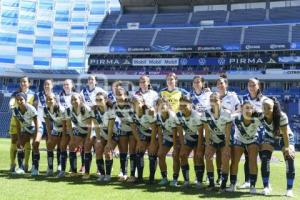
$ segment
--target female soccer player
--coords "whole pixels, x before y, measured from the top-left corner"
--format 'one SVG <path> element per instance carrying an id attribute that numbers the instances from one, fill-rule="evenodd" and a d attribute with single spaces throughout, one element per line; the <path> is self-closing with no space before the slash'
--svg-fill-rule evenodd
<path id="1" fill-rule="evenodd" d="M 131 126 L 133 131 L 134 136 L 136 137 L 137 143 L 136 149 L 137 155 L 137 165 L 138 177 L 137 181 L 142 183 L 143 179 L 144 159 L 144 155 L 150 144 L 152 135 L 156 134 L 156 125 L 155 127 L 156 117 L 154 111 L 154 109 L 148 108 L 144 100 L 141 96 L 135 96 L 133 99 L 133 104 L 135 113 L 133 117 L 133 122 Z M 150 167 L 150 175 L 149 182 L 153 182 L 154 181 L 154 177 L 155 169 L 153 169 L 155 163 L 151 163 L 156 160 L 151 159 L 149 155 Z"/>
<path id="2" fill-rule="evenodd" d="M 16 120 L 18 139 L 18 155 L 17 153 L 19 169 L 15 170 L 17 174 L 24 174 L 24 162 L 23 164 L 24 156 L 24 147 L 25 143 L 30 142 L 30 138 L 33 138 L 32 145 L 33 149 L 32 158 L 32 167 L 31 176 L 35 176 L 39 175 L 39 161 L 40 157 L 39 148 L 39 144 L 42 137 L 40 123 L 37 118 L 37 112 L 35 108 L 31 105 L 27 103 L 27 95 L 22 92 L 18 92 L 15 96 L 18 106 L 13 109 L 13 115 Z"/>
<path id="3" fill-rule="evenodd" d="M 62 106 L 65 110 L 70 107 L 71 107 L 71 97 L 73 92 L 75 92 L 75 88 L 72 80 L 70 79 L 66 79 L 63 84 L 63 90 L 58 96 L 59 107 L 60 106 Z M 67 145 L 68 147 L 70 140 L 70 136 L 68 131 L 67 133 L 66 129 L 63 133 L 60 144 L 61 154 L 61 171 L 59 172 L 58 177 L 63 177 L 65 176 L 66 164 L 68 156 L 67 149 Z M 66 122 L 64 119 L 64 125 L 65 129 L 67 127 Z"/>
<path id="4" fill-rule="evenodd" d="M 20 78 L 19 83 L 20 81 L 20 87 L 17 91 L 12 94 L 9 104 L 11 109 L 18 106 L 17 105 L 16 99 L 15 97 L 17 93 L 22 92 L 26 94 L 27 98 L 27 103 L 33 105 L 33 102 L 36 101 L 35 97 L 34 92 L 29 89 L 30 84 L 29 82 L 29 78 L 26 76 Z M 18 139 L 17 130 L 17 120 L 13 115 L 10 122 L 10 126 L 9 131 L 11 137 L 10 154 L 10 162 L 11 160 L 10 166 L 10 170 L 11 172 L 15 172 L 15 165 L 16 167 L 15 161 L 17 150 L 17 143 Z M 25 162 L 24 169 L 26 173 L 28 170 L 28 164 L 29 162 L 31 149 L 30 142 L 29 142 L 25 144 Z"/>
<path id="5" fill-rule="evenodd" d="M 179 110 L 179 101 L 181 97 L 181 96 L 186 95 L 189 93 L 185 90 L 181 88 L 176 87 L 177 81 L 178 81 L 177 77 L 175 73 L 169 73 L 166 78 L 167 82 L 167 87 L 161 90 L 159 94 L 160 96 L 161 97 L 167 99 L 169 102 L 173 111 L 173 112 L 177 113 Z"/>
<path id="6" fill-rule="evenodd" d="M 228 110 L 232 113 L 234 113 L 238 111 L 239 108 L 240 110 L 240 101 L 236 93 L 228 91 L 228 80 L 226 75 L 224 74 L 219 77 L 216 84 L 218 93 L 220 94 L 221 102 L 222 107 L 227 109 Z M 219 186 L 221 183 L 221 174 L 222 158 L 220 149 L 218 149 L 216 155 L 216 160 L 218 177 L 216 182 Z M 231 134 L 234 135 L 234 129 L 232 128 Z"/>
<path id="7" fill-rule="evenodd" d="M 54 156 L 53 151 L 56 146 L 59 146 L 61 139 L 62 134 L 63 136 L 63 131 L 66 130 L 63 126 L 64 125 L 63 120 L 64 122 L 64 113 L 65 109 L 61 106 L 60 107 L 58 103 L 56 97 L 53 93 L 48 93 L 45 100 L 46 104 L 46 105 L 43 109 L 43 116 L 46 126 L 48 136 L 47 137 L 47 154 L 48 168 L 46 174 L 46 176 L 53 176 L 53 162 Z"/>
<path id="8" fill-rule="evenodd" d="M 113 162 L 112 152 L 118 144 L 119 138 L 118 133 L 119 123 L 116 119 L 115 113 L 112 107 L 112 103 L 108 99 L 107 93 L 98 92 L 95 97 L 96 105 L 92 109 L 92 117 L 95 127 L 96 135 L 97 139 L 95 147 L 96 153 L 96 162 L 98 170 L 100 175 L 97 181 L 103 181 L 107 182 L 111 180 L 111 173 Z M 105 168 L 104 164 L 103 155 L 105 155 Z M 86 165 L 86 172 L 90 168 Z"/>
<path id="9" fill-rule="evenodd" d="M 222 183 L 221 184 L 220 191 L 224 191 L 226 187 L 227 179 L 228 181 L 229 164 L 231 153 L 230 143 L 231 123 L 232 119 L 231 118 L 231 111 L 223 107 L 222 108 L 220 93 L 212 93 L 210 97 L 210 109 L 206 110 L 203 119 L 204 123 L 206 144 L 205 152 L 207 171 L 207 175 L 209 180 L 209 184 L 208 188 L 209 190 L 213 189 L 215 185 L 214 182 L 214 174 L 213 157 L 215 153 L 219 150 L 221 153 L 221 159 L 222 163 L 221 170 L 222 171 L 221 176 Z"/>
<path id="10" fill-rule="evenodd" d="M 184 187 L 189 187 L 189 169 L 188 158 L 191 152 L 194 151 L 194 167 L 196 174 L 196 178 L 197 182 L 196 183 L 197 187 L 201 187 L 203 176 L 203 171 L 200 169 L 204 167 L 201 162 L 204 156 L 204 143 L 202 119 L 202 115 L 198 112 L 192 109 L 192 102 L 190 98 L 186 96 L 182 96 L 180 100 L 180 111 L 177 115 L 178 120 L 180 124 L 177 127 L 180 139 L 181 146 L 180 151 L 180 161 L 182 172 L 184 179 Z"/>
<path id="11" fill-rule="evenodd" d="M 96 76 L 92 75 L 91 74 L 88 78 L 88 80 L 87 87 L 83 88 L 80 94 L 82 95 L 84 102 L 87 106 L 88 105 L 91 109 L 95 104 L 96 106 L 95 97 L 98 92 L 107 93 L 103 89 L 97 86 L 97 83 Z M 81 161 L 81 165 L 80 172 L 83 173 L 85 172 L 85 159 L 84 155 L 85 155 L 83 146 L 81 149 L 80 147 Z M 87 160 L 88 160 L 92 157 L 88 157 Z M 88 178 L 88 176 L 84 177 L 87 178 Z M 94 130 L 93 131 L 94 133 Z"/>
<path id="12" fill-rule="evenodd" d="M 257 130 L 261 123 L 260 122 L 261 114 L 255 112 L 254 106 L 248 101 L 244 101 L 241 107 L 241 113 L 236 114 L 233 118 L 233 122 L 235 126 L 235 130 L 232 154 L 231 166 L 230 171 L 231 176 L 230 177 L 231 186 L 226 191 L 236 191 L 236 186 L 238 167 L 239 162 L 242 155 L 247 148 L 249 159 L 250 193 L 255 195 L 256 191 L 255 185 L 257 180 L 257 158 L 259 147 L 259 136 Z"/>
<path id="13" fill-rule="evenodd" d="M 245 101 L 247 101 L 251 103 L 254 107 L 257 112 L 262 112 L 262 103 L 265 98 L 266 100 L 266 96 L 263 95 L 260 88 L 260 81 L 256 78 L 250 78 L 248 81 L 248 94 L 244 95 L 242 98 L 242 102 Z M 245 177 L 245 182 L 238 188 L 243 189 L 250 188 L 249 166 L 249 164 L 248 153 L 246 149 L 244 153 L 245 157 L 244 169 Z M 264 129 L 261 125 L 261 127 L 259 127 L 258 132 L 260 140 L 261 140 L 261 138 L 264 133 Z"/>
<path id="14" fill-rule="evenodd" d="M 73 93 L 71 97 L 71 107 L 67 108 L 65 112 L 66 118 L 65 116 L 67 126 L 67 130 L 70 134 L 70 141 L 69 148 L 70 156 L 71 176 L 76 176 L 77 170 L 77 160 L 76 151 L 75 151 L 80 145 L 82 146 L 86 145 L 87 149 L 93 137 L 91 134 L 92 125 L 91 120 L 91 115 L 90 108 L 86 105 L 84 103 L 82 97 L 79 93 Z"/>
<path id="15" fill-rule="evenodd" d="M 154 108 L 159 97 L 157 92 L 152 89 L 149 76 L 145 75 L 142 75 L 139 80 L 139 89 L 140 90 L 136 91 L 135 95 L 142 96 L 145 102 L 145 105 L 149 108 Z"/>
<path id="16" fill-rule="evenodd" d="M 158 152 L 159 162 L 159 166 L 161 171 L 162 179 L 159 183 L 159 185 L 167 185 L 169 182 L 167 176 L 166 156 L 169 151 L 173 146 L 173 181 L 170 182 L 170 186 L 177 186 L 177 181 L 179 176 L 180 166 L 180 160 L 179 156 L 180 146 L 178 138 L 177 129 L 177 125 L 179 125 L 179 122 L 177 118 L 175 113 L 172 111 L 171 106 L 168 100 L 162 98 L 158 100 L 157 128 L 159 140 L 159 148 Z"/>
<path id="17" fill-rule="evenodd" d="M 117 117 L 121 120 L 120 131 L 120 137 L 118 147 L 119 145 L 120 157 L 120 161 L 122 173 L 123 177 L 122 175 L 119 180 L 122 181 L 127 181 L 128 178 L 127 173 L 127 159 L 128 147 L 129 145 L 130 161 L 130 177 L 128 181 L 130 182 L 134 182 L 135 181 L 136 157 L 136 140 L 133 135 L 132 133 L 132 129 L 131 124 L 133 122 L 132 119 L 134 113 L 132 105 L 131 105 L 128 93 L 123 87 L 119 86 L 116 89 L 116 95 L 115 112 Z"/>
<path id="18" fill-rule="evenodd" d="M 295 175 L 295 167 L 294 162 L 295 156 L 294 137 L 293 133 L 290 128 L 287 115 L 283 112 L 281 110 L 279 102 L 274 98 L 266 98 L 263 102 L 263 109 L 264 117 L 261 121 L 265 129 L 265 132 L 261 146 L 261 158 L 262 162 L 261 167 L 261 172 L 264 186 L 263 195 L 269 195 L 271 191 L 269 186 L 270 166 L 270 162 L 272 154 L 274 147 L 278 147 L 282 150 L 286 165 L 286 169 L 287 187 L 286 196 L 290 197 L 294 196 L 292 191 Z"/>

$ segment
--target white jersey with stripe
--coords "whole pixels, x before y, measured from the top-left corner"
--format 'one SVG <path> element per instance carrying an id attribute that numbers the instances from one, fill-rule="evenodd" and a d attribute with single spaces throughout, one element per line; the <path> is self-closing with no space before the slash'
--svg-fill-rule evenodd
<path id="1" fill-rule="evenodd" d="M 86 105 L 90 106 L 91 107 L 95 105 L 96 105 L 96 94 L 100 92 L 105 94 L 106 96 L 107 94 L 107 92 L 101 88 L 100 87 L 96 87 L 91 90 L 87 87 L 83 89 L 80 94 L 81 94 Z"/>
<path id="2" fill-rule="evenodd" d="M 61 106 L 59 106 L 57 111 L 53 112 L 55 111 L 52 109 L 47 108 L 49 107 L 44 107 L 43 110 L 42 115 L 43 113 L 43 118 L 47 118 L 52 124 L 53 128 L 54 131 L 58 132 L 62 132 L 63 130 L 63 122 L 65 119 L 65 109 Z"/>
<path id="3" fill-rule="evenodd" d="M 211 139 L 214 143 L 219 143 L 223 141 L 224 141 L 225 137 L 226 127 L 227 124 L 232 122 L 231 111 L 227 109 L 221 107 L 220 111 L 220 115 L 219 118 L 215 118 L 213 113 L 212 113 L 211 109 L 207 110 L 206 110 L 204 115 L 203 120 L 207 125 L 210 131 Z"/>
<path id="4" fill-rule="evenodd" d="M 176 114 L 181 127 L 183 128 L 185 138 L 191 141 L 195 141 L 195 140 L 192 136 L 198 135 L 198 130 L 201 125 L 202 127 L 202 115 L 198 112 L 194 110 L 192 110 L 191 113 L 191 115 L 187 117 L 185 117 L 183 113 L 179 112 Z"/>
<path id="5" fill-rule="evenodd" d="M 36 96 L 36 98 L 38 102 L 37 110 L 38 114 L 38 117 L 39 121 L 44 122 L 45 122 L 44 119 L 43 114 L 43 110 L 46 105 L 46 96 L 44 91 L 40 91 L 42 92 L 39 92 L 35 94 Z"/>
<path id="6" fill-rule="evenodd" d="M 121 124 L 120 126 L 120 130 L 126 132 L 130 132 L 131 130 L 131 126 L 130 126 L 133 121 L 134 111 L 131 105 L 125 105 L 121 107 L 116 104 L 115 105 L 115 112 L 116 116 L 120 119 Z"/>
<path id="7" fill-rule="evenodd" d="M 13 110 L 13 116 L 20 122 L 21 128 L 21 132 L 25 132 L 25 131 L 29 133 L 33 134 L 35 130 L 33 118 L 36 117 L 37 117 L 37 111 L 34 106 L 30 105 L 31 104 L 26 104 L 26 111 L 22 114 L 19 108 L 20 107 L 14 107 Z"/>
<path id="8" fill-rule="evenodd" d="M 65 108 L 66 109 L 70 107 L 71 107 L 71 101 L 72 93 L 68 94 L 65 94 L 65 92 L 62 92 L 58 95 L 57 99 L 58 98 L 59 105 Z"/>
<path id="9" fill-rule="evenodd" d="M 244 117 L 240 114 L 235 114 L 233 117 L 233 122 L 235 126 L 235 131 L 234 138 L 239 141 L 245 144 L 249 144 L 257 141 L 258 135 L 258 129 L 261 124 L 260 119 L 262 118 L 261 116 L 257 117 L 253 117 L 251 120 L 251 122 L 249 125 L 245 125 L 243 121 Z"/>
<path id="10" fill-rule="evenodd" d="M 139 91 L 135 92 L 135 95 L 141 96 L 144 99 L 145 103 L 146 106 L 154 108 L 156 105 L 157 99 L 158 101 L 159 96 L 157 92 L 153 90 L 149 90 L 146 92 L 142 92 L 141 90 L 137 90 Z"/>
<path id="11" fill-rule="evenodd" d="M 83 114 L 80 110 L 77 115 L 72 106 L 66 109 L 65 114 L 65 119 L 67 120 L 71 120 L 72 126 L 75 129 L 79 131 L 79 133 L 83 134 L 87 134 L 88 132 L 88 127 L 86 123 L 86 119 L 87 120 L 91 118 L 91 112 L 89 107 L 83 104 L 85 111 Z"/>
<path id="12" fill-rule="evenodd" d="M 151 124 L 155 123 L 156 119 L 155 115 L 152 115 L 154 116 L 149 115 L 148 110 L 147 111 L 146 109 L 145 114 L 143 114 L 140 118 L 136 113 L 133 118 L 133 123 L 135 123 L 140 133 L 146 136 L 151 136 L 152 131 L 151 128 Z"/>
<path id="13" fill-rule="evenodd" d="M 231 92 L 227 91 L 224 97 L 222 97 L 221 102 L 222 107 L 226 109 L 231 111 L 231 113 L 235 112 L 237 109 L 238 111 L 238 109 L 240 105 L 240 101 L 236 93 L 235 92 Z"/>
<path id="14" fill-rule="evenodd" d="M 250 94 L 247 94 L 243 96 L 242 99 L 242 104 L 245 101 L 247 101 L 251 103 L 251 106 L 252 104 L 257 112 L 262 112 L 262 102 L 268 97 L 264 96 L 264 95 L 259 98 L 251 98 Z"/>
<path id="15" fill-rule="evenodd" d="M 120 125 L 120 123 L 116 117 L 115 113 L 113 109 L 109 108 L 110 109 L 107 109 L 103 112 L 102 112 L 98 109 L 93 109 L 91 112 L 91 117 L 94 118 L 97 123 L 100 127 L 100 134 L 103 138 L 107 140 L 108 138 L 108 129 L 109 121 L 111 120 L 115 120 L 115 123 L 113 129 L 113 133 L 117 133 L 118 129 Z"/>
<path id="16" fill-rule="evenodd" d="M 175 112 L 171 111 L 169 111 L 168 115 L 170 116 L 167 119 L 163 120 L 161 115 L 159 112 L 157 115 L 157 125 L 161 128 L 163 136 L 168 140 L 168 141 L 173 142 L 172 136 L 173 134 L 172 130 L 175 128 L 180 124 L 176 115 Z"/>
<path id="17" fill-rule="evenodd" d="M 194 91 L 193 91 L 189 93 L 189 97 L 191 98 L 193 106 L 193 110 L 194 109 L 199 112 L 203 112 L 207 109 L 210 108 L 210 94 L 211 96 L 212 92 L 208 91 L 207 92 L 203 91 L 199 94 L 198 94 Z"/>
<path id="18" fill-rule="evenodd" d="M 263 127 L 264 125 L 265 130 L 265 134 L 266 134 L 271 137 L 273 138 L 275 137 L 274 134 L 273 122 L 269 123 L 267 122 L 265 118 L 262 118 L 261 120 Z M 280 127 L 288 126 L 287 127 L 287 131 L 288 135 L 293 135 L 293 133 L 289 125 L 289 123 L 287 115 L 283 112 L 281 112 L 280 121 Z M 280 133 L 282 136 L 282 133 L 280 129 Z"/>

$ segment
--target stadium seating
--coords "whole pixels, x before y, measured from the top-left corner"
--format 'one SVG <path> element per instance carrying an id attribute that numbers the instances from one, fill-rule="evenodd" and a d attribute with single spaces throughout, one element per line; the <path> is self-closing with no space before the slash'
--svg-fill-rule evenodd
<path id="1" fill-rule="evenodd" d="M 102 28 L 112 28 L 116 26 L 116 22 L 118 18 L 120 13 L 118 12 L 113 12 L 111 13 L 105 17 L 101 25 Z"/>
<path id="2" fill-rule="evenodd" d="M 233 44 L 240 44 L 241 38 L 242 27 L 227 27 L 225 28 L 206 28 L 202 30 L 201 31 L 198 40 L 198 45 L 214 45 Z"/>
<path id="3" fill-rule="evenodd" d="M 188 21 L 188 20 L 190 13 L 164 13 L 162 14 L 157 14 L 155 19 L 154 24 L 156 26 L 162 26 L 164 27 L 170 25 L 174 26 L 187 25 Z"/>
<path id="4" fill-rule="evenodd" d="M 0 112 L 0 128 L 1 126 L 0 133 L 0 137 L 8 137 L 9 124 L 10 124 L 11 113 L 9 112 Z"/>
<path id="5" fill-rule="evenodd" d="M 235 24 L 239 24 L 239 23 L 243 24 L 246 22 L 260 23 L 264 23 L 266 16 L 266 10 L 261 8 L 257 9 L 240 9 L 231 11 L 230 14 L 229 22 Z"/>
<path id="6" fill-rule="evenodd" d="M 195 38 L 196 40 L 197 29 L 166 29 L 158 32 L 158 33 L 155 40 L 154 45 L 163 45 L 182 46 L 193 46 L 194 44 Z"/>
<path id="7" fill-rule="evenodd" d="M 300 42 L 300 25 L 299 24 L 292 27 L 292 42 Z"/>
<path id="8" fill-rule="evenodd" d="M 202 11 L 194 12 L 192 15 L 191 22 L 189 22 L 193 25 L 199 25 L 201 21 L 209 20 L 213 20 L 215 25 L 224 25 L 226 20 L 227 15 L 227 11 L 217 10 L 215 11 Z"/>
<path id="9" fill-rule="evenodd" d="M 115 33 L 115 30 L 97 30 L 96 34 L 95 35 L 91 41 L 89 45 L 92 46 L 107 46 L 109 45 L 114 33 Z"/>
<path id="10" fill-rule="evenodd" d="M 269 13 L 270 17 L 270 20 L 273 22 L 282 22 L 291 21 L 295 21 L 299 22 L 300 5 L 295 7 L 284 7 L 274 8 L 270 9 Z"/>
<path id="11" fill-rule="evenodd" d="M 116 35 L 112 43 L 112 46 L 133 47 L 150 46 L 152 40 L 155 32 L 155 30 L 120 30 Z"/>
<path id="12" fill-rule="evenodd" d="M 272 26 L 249 26 L 245 31 L 245 37 L 244 44 L 265 44 L 288 43 L 289 27 L 288 25 L 274 25 Z"/>
<path id="13" fill-rule="evenodd" d="M 139 14 L 140 13 L 136 14 L 126 14 L 122 15 L 117 25 L 119 26 L 117 27 L 127 27 L 127 23 L 138 23 L 143 26 L 150 25 L 152 21 L 152 19 L 154 15 L 153 13 Z"/>

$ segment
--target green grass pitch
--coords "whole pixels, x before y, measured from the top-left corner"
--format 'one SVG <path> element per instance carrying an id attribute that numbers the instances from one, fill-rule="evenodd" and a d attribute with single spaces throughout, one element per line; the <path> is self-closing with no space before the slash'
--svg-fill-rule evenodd
<path id="1" fill-rule="evenodd" d="M 8 172 L 9 164 L 9 149 L 10 139 L 0 139 L 0 200 L 45 200 L 49 199 L 53 200 L 90 200 L 94 199 L 101 200 L 105 199 L 116 200 L 134 200 L 161 199 L 165 200 L 210 198 L 208 199 L 225 199 L 229 198 L 242 199 L 287 199 L 283 195 L 286 189 L 285 164 L 281 152 L 275 152 L 273 156 L 279 160 L 271 163 L 271 176 L 270 180 L 273 190 L 269 197 L 259 195 L 251 196 L 247 190 L 239 190 L 234 193 L 226 193 L 208 192 L 203 189 L 196 189 L 192 184 L 192 188 L 182 188 L 162 187 L 157 185 L 137 184 L 122 183 L 117 181 L 117 175 L 119 172 L 119 158 L 114 158 L 113 175 L 114 179 L 108 184 L 96 183 L 96 173 L 95 159 L 93 158 L 92 170 L 93 176 L 88 180 L 82 180 L 81 177 L 68 177 L 61 179 L 54 177 L 49 178 L 44 176 L 47 167 L 46 160 L 46 152 L 41 150 L 41 162 L 40 160 L 41 175 L 35 178 L 25 175 L 18 176 L 12 175 Z M 296 178 L 294 188 L 295 199 L 300 198 L 300 179 L 299 175 L 300 165 L 300 153 L 298 152 L 296 156 Z M 239 173 L 239 183 L 243 183 L 243 161 L 241 161 Z M 258 192 L 262 192 L 262 180 L 259 172 L 257 187 Z M 145 155 L 145 166 L 144 175 L 146 180 L 148 175 L 148 159 Z M 172 172 L 172 164 L 171 159 L 168 159 L 169 179 L 171 178 Z M 191 180 L 194 181 L 194 173 L 191 160 L 190 164 L 191 168 L 190 172 Z M 160 170 L 158 168 L 155 179 L 160 180 Z M 183 182 L 182 174 L 180 174 L 179 182 Z M 42 147 L 45 147 L 45 141 L 42 141 Z M 76 162 L 80 163 L 80 157 Z"/>

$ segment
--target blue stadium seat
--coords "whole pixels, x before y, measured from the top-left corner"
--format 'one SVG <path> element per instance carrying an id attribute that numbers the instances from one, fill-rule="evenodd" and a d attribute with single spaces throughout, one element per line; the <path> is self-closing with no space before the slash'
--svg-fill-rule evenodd
<path id="1" fill-rule="evenodd" d="M 263 23 L 265 22 L 266 14 L 266 10 L 261 8 L 257 8 L 259 9 L 240 9 L 231 11 L 230 14 L 229 22 L 235 24 L 245 24 L 245 22 L 252 22 L 257 24 L 258 23 Z"/>
<path id="2" fill-rule="evenodd" d="M 297 7 L 284 7 L 274 8 L 270 9 L 269 13 L 270 17 L 270 20 L 273 22 L 281 22 L 292 21 L 299 22 L 300 20 L 299 16 L 300 10 L 300 6 L 295 6 Z"/>
<path id="3" fill-rule="evenodd" d="M 225 28 L 206 28 L 202 30 L 201 31 L 198 40 L 198 45 L 215 45 L 234 44 L 240 44 L 242 28 L 240 27 L 227 27 Z"/>
<path id="4" fill-rule="evenodd" d="M 155 32 L 155 30 L 120 30 L 116 35 L 113 41 L 111 46 L 133 47 L 145 47 L 150 46 L 151 42 Z"/>
<path id="5" fill-rule="evenodd" d="M 196 40 L 197 29 L 164 29 L 160 31 L 159 31 L 157 35 L 155 40 L 154 45 L 162 45 L 181 46 L 193 46 L 194 44 L 195 38 Z"/>
<path id="6" fill-rule="evenodd" d="M 201 21 L 208 20 L 213 20 L 214 22 L 214 24 L 224 24 L 226 20 L 227 12 L 228 11 L 219 10 L 215 10 L 217 11 L 202 11 L 194 12 L 192 15 L 191 21 L 190 23 L 194 25 L 199 25 Z"/>

